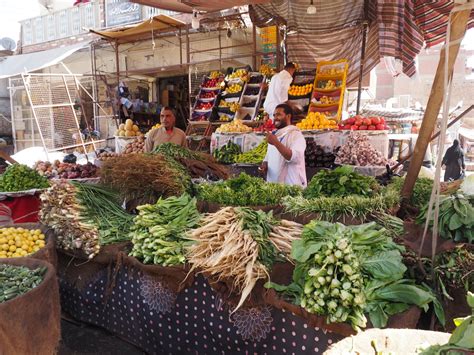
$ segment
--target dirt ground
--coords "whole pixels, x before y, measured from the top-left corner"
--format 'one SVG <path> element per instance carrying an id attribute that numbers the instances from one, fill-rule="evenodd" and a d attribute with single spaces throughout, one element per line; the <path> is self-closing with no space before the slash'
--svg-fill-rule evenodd
<path id="1" fill-rule="evenodd" d="M 58 353 L 58 355 L 131 355 L 143 355 L 145 353 L 133 345 L 124 341 L 103 329 L 89 325 L 80 323 L 73 320 L 63 318 L 61 323 L 62 333 L 62 339 Z"/>

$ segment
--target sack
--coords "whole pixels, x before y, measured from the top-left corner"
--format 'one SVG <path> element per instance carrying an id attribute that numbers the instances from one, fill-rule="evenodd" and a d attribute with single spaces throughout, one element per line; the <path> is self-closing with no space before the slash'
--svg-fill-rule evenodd
<path id="1" fill-rule="evenodd" d="M 47 270 L 42 283 L 27 293 L 8 301 L 0 304 L 0 354 L 5 355 L 28 354 L 55 354 L 60 338 L 60 304 L 58 284 L 54 267 L 47 262 L 24 257 L 26 258 L 0 259 L 0 264 L 6 264 L 22 266 L 34 269 L 46 266 Z"/>

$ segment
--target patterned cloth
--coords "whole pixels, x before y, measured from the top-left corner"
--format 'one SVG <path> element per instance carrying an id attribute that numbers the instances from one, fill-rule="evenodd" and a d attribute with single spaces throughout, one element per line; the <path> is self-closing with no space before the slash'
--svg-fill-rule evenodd
<path id="1" fill-rule="evenodd" d="M 321 354 L 333 343 L 344 337 L 318 328 L 312 328 L 301 318 L 291 313 L 268 306 L 242 308 L 232 314 L 230 309 L 211 288 L 202 276 L 196 277 L 194 284 L 176 295 L 162 283 L 135 270 L 122 268 L 117 277 L 115 285 L 110 297 L 106 297 L 107 271 L 98 272 L 99 278 L 80 291 L 64 279 L 60 279 L 61 301 L 62 309 L 78 320 L 99 326 L 128 341 L 150 354 L 296 354 Z"/>

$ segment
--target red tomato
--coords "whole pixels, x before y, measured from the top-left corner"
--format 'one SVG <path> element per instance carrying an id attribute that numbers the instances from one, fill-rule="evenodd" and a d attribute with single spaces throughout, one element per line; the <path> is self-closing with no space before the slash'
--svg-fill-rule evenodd
<path id="1" fill-rule="evenodd" d="M 351 129 L 351 125 L 349 124 L 345 124 L 347 125 L 344 125 L 343 129 L 350 130 Z"/>
<path id="2" fill-rule="evenodd" d="M 383 117 L 379 117 L 380 123 L 381 124 L 385 124 L 385 119 Z"/>
<path id="3" fill-rule="evenodd" d="M 368 127 L 365 125 L 361 125 L 360 127 L 359 125 L 359 130 L 367 130 Z"/>
<path id="4" fill-rule="evenodd" d="M 380 118 L 378 117 L 371 117 L 371 120 L 373 125 L 377 125 L 380 124 Z"/>
<path id="5" fill-rule="evenodd" d="M 372 123 L 371 119 L 367 118 L 366 117 L 363 121 L 363 124 L 367 126 L 370 126 Z"/>
<path id="6" fill-rule="evenodd" d="M 383 124 L 377 124 L 376 126 L 376 130 L 383 130 L 385 129 L 385 125 Z"/>
<path id="7" fill-rule="evenodd" d="M 349 128 L 352 130 L 357 130 L 360 128 L 356 125 L 353 125 Z"/>
<path id="8" fill-rule="evenodd" d="M 356 118 L 352 117 L 346 120 L 347 125 L 348 124 L 352 125 L 356 122 Z"/>
<path id="9" fill-rule="evenodd" d="M 368 130 L 375 130 L 376 128 L 377 127 L 373 125 L 369 125 L 368 128 Z"/>
<path id="10" fill-rule="evenodd" d="M 354 124 L 354 125 L 359 126 L 361 126 L 363 124 L 363 120 L 359 119 L 357 119 Z"/>

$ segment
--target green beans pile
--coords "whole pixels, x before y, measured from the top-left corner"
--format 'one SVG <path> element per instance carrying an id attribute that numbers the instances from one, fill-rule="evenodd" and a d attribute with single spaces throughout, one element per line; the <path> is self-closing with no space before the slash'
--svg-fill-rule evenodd
<path id="1" fill-rule="evenodd" d="M 47 269 L 43 267 L 32 270 L 23 266 L 0 264 L 0 303 L 8 301 L 22 295 L 36 287 L 42 282 Z"/>
<path id="2" fill-rule="evenodd" d="M 268 144 L 266 140 L 263 140 L 258 146 L 253 149 L 249 151 L 236 156 L 235 161 L 237 163 L 256 164 L 260 164 L 263 160 L 264 159 L 267 152 L 267 150 Z"/>

